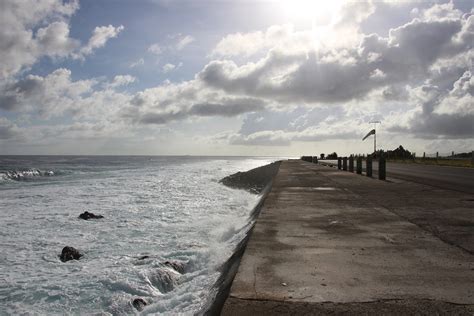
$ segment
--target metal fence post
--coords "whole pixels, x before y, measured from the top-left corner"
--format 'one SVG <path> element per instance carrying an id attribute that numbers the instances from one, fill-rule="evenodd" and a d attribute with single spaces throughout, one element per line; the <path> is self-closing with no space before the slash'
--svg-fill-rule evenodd
<path id="1" fill-rule="evenodd" d="M 366 163 L 366 176 L 368 177 L 372 177 L 372 158 L 371 156 L 367 156 Z"/>
<path id="2" fill-rule="evenodd" d="M 342 166 L 342 158 L 340 157 L 338 157 L 338 169 L 341 170 Z"/>
<path id="3" fill-rule="evenodd" d="M 379 180 L 385 180 L 386 178 L 386 160 L 385 158 L 381 156 L 378 161 L 378 176 Z"/>
<path id="4" fill-rule="evenodd" d="M 351 155 L 349 158 L 349 170 L 350 172 L 354 172 L 354 157 Z"/>
<path id="5" fill-rule="evenodd" d="M 356 170 L 357 174 L 362 174 L 362 157 L 358 157 L 356 161 Z"/>
<path id="6" fill-rule="evenodd" d="M 343 157 L 343 170 L 346 171 L 347 171 L 347 157 Z"/>

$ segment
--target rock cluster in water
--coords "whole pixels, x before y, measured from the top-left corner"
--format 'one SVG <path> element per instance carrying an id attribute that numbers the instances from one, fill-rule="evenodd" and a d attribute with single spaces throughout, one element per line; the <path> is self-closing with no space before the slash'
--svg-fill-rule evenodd
<path id="1" fill-rule="evenodd" d="M 72 247 L 68 246 L 67 246 L 63 248 L 60 256 L 60 260 L 63 262 L 66 262 L 72 260 L 79 260 L 82 255 L 78 250 Z"/>
<path id="2" fill-rule="evenodd" d="M 147 277 L 151 285 L 159 290 L 160 292 L 165 293 L 172 291 L 177 283 L 177 281 L 181 274 L 185 273 L 186 266 L 186 262 L 179 261 L 173 260 L 168 260 L 161 263 L 162 266 L 156 269 L 151 270 L 147 273 Z M 138 311 L 142 311 L 149 303 L 142 298 L 135 298 L 132 302 L 132 306 L 138 310 Z M 147 254 L 138 258 L 139 261 L 151 258 Z"/>
<path id="3" fill-rule="evenodd" d="M 165 261 L 163 264 L 169 267 L 182 274 L 185 272 L 185 263 L 176 261 Z"/>
<path id="4" fill-rule="evenodd" d="M 96 215 L 87 211 L 85 211 L 85 212 L 79 215 L 79 218 L 86 220 L 93 219 L 100 219 L 105 217 L 101 215 Z"/>

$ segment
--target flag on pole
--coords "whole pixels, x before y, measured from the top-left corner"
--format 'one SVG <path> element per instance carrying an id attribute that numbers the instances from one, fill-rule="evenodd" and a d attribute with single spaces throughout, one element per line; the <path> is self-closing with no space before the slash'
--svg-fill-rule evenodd
<path id="1" fill-rule="evenodd" d="M 376 131 L 375 133 L 375 129 L 373 129 L 361 140 L 364 140 L 371 135 L 375 135 Z"/>

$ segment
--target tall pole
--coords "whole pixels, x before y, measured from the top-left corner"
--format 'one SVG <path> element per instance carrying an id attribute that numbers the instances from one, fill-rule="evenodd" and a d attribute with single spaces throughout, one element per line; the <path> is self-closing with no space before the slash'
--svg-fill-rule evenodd
<path id="1" fill-rule="evenodd" d="M 376 125 L 377 123 L 381 123 L 381 121 L 373 121 L 369 122 L 374 124 L 374 133 L 375 131 L 374 136 L 374 153 L 376 156 Z"/>
<path id="2" fill-rule="evenodd" d="M 374 137 L 374 153 L 376 153 L 376 123 L 374 123 L 374 132 L 375 130 Z"/>

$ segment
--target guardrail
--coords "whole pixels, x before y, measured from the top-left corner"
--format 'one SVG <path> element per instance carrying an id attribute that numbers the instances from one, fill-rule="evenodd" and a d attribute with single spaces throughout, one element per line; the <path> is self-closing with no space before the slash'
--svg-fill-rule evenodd
<path id="1" fill-rule="evenodd" d="M 364 161 L 361 156 L 355 157 L 352 155 L 348 157 L 338 157 L 336 162 L 333 160 L 324 160 L 318 161 L 318 158 L 315 156 L 303 156 L 300 158 L 304 161 L 315 163 L 321 163 L 332 167 L 337 164 L 337 169 L 350 172 L 354 172 L 354 158 L 356 161 L 356 166 L 355 170 L 357 174 L 362 175 L 363 171 L 363 163 L 365 160 L 365 174 L 368 178 L 373 176 L 373 160 L 371 156 L 367 156 Z M 378 162 L 378 180 L 386 180 L 386 159 L 383 157 L 379 157 Z"/>

